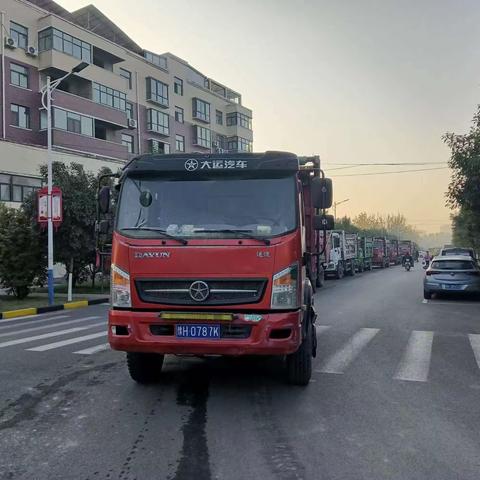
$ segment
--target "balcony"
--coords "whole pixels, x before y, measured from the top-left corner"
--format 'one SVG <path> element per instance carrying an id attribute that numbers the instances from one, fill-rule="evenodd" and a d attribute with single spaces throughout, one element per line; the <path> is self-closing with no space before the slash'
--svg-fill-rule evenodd
<path id="1" fill-rule="evenodd" d="M 127 116 L 126 112 L 94 102 L 88 98 L 63 91 L 57 89 L 53 95 L 53 106 L 78 113 L 84 114 L 95 118 L 103 120 L 119 128 L 127 128 Z"/>
<path id="2" fill-rule="evenodd" d="M 52 133 L 52 145 L 79 152 L 123 160 L 128 160 L 128 154 L 127 147 L 119 143 L 86 136 L 77 134 L 62 130 L 54 129 Z"/>
<path id="3" fill-rule="evenodd" d="M 56 77 L 60 76 L 59 72 L 67 73 L 82 61 L 77 58 L 56 50 L 49 50 L 39 53 L 39 70 L 46 75 L 50 75 Z M 94 81 L 101 84 L 123 92 L 126 88 L 126 83 L 124 78 L 116 74 L 111 71 L 93 64 L 90 65 L 75 75 L 91 82 Z"/>

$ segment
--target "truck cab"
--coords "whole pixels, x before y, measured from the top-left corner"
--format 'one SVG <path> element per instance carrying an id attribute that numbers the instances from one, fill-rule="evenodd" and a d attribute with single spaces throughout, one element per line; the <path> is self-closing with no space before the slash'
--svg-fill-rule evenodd
<path id="1" fill-rule="evenodd" d="M 291 383 L 305 385 L 311 377 L 311 359 L 316 350 L 315 322 L 316 314 L 313 307 L 313 284 L 318 274 L 318 257 L 321 253 L 316 231 L 331 227 L 331 217 L 319 214 L 332 203 L 331 181 L 323 178 L 318 157 L 300 160 L 294 153 L 269 152 L 262 154 L 207 154 L 146 155 L 135 158 L 123 170 L 119 179 L 119 193 L 112 243 L 111 308 L 109 314 L 109 341 L 112 348 L 127 352 L 127 362 L 132 379 L 142 383 L 158 380 L 165 354 L 208 355 L 280 355 L 286 357 L 286 376 Z"/>
<path id="2" fill-rule="evenodd" d="M 326 275 L 333 276 L 338 279 L 343 278 L 344 275 L 354 276 L 356 272 L 358 241 L 356 234 L 351 234 L 341 230 L 335 230 L 330 232 L 327 247 L 329 251 L 328 256 L 328 262 L 325 271 Z"/>

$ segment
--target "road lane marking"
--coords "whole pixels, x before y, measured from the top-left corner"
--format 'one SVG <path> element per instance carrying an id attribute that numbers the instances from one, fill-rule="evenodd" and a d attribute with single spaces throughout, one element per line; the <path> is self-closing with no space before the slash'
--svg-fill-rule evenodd
<path id="1" fill-rule="evenodd" d="M 57 316 L 52 316 L 48 318 L 44 318 L 30 322 L 31 321 L 24 321 L 21 323 L 15 324 L 11 324 L 8 320 L 9 325 L 4 325 L 0 321 L 0 331 L 7 329 L 12 329 L 20 327 L 31 324 L 37 325 L 37 324 L 64 318 L 68 318 L 71 316 L 69 315 L 59 315 Z M 27 317 L 29 319 L 33 317 Z M 14 319 L 17 320 L 19 319 Z"/>
<path id="2" fill-rule="evenodd" d="M 107 330 L 95 333 L 61 341 L 55 342 L 53 343 L 27 349 L 28 351 L 32 351 L 41 352 L 50 350 L 73 344 L 82 342 L 88 340 L 101 337 L 103 336 L 107 336 Z"/>
<path id="3" fill-rule="evenodd" d="M 373 328 L 362 328 L 357 332 L 356 332 L 340 350 L 336 352 L 327 359 L 323 367 L 317 371 L 324 373 L 343 374 L 345 370 L 354 359 L 359 355 L 362 350 L 375 336 L 379 331 L 379 329 Z"/>
<path id="4" fill-rule="evenodd" d="M 332 326 L 329 325 L 316 325 L 315 327 L 316 331 L 316 335 L 318 336 L 325 332 L 327 330 Z"/>
<path id="5" fill-rule="evenodd" d="M 69 329 L 62 330 L 39 335 L 13 340 L 0 343 L 0 348 L 21 344 L 43 339 L 57 336 L 64 335 L 81 331 L 99 326 L 106 325 L 105 321 L 87 326 L 77 327 Z"/>
<path id="6" fill-rule="evenodd" d="M 429 372 L 434 332 L 430 331 L 418 331 L 414 330 L 411 334 L 404 354 L 394 379 L 401 380 L 423 382 L 427 381 Z"/>
<path id="7" fill-rule="evenodd" d="M 468 334 L 468 335 L 473 352 L 478 366 L 480 369 L 480 334 Z"/>
<path id="8" fill-rule="evenodd" d="M 7 332 L 5 333 L 1 333 L 0 336 L 1 337 L 16 335 L 34 331 L 42 330 L 62 326 L 69 325 L 77 323 L 100 318 L 99 316 L 89 316 L 91 317 L 86 317 L 57 323 L 53 324 L 46 325 L 38 327 L 33 327 L 25 329 Z"/>
<path id="9" fill-rule="evenodd" d="M 105 343 L 107 344 L 103 344 L 88 348 L 74 352 L 76 354 L 89 355 L 100 352 L 106 350 L 108 350 L 110 347 L 109 343 Z"/>

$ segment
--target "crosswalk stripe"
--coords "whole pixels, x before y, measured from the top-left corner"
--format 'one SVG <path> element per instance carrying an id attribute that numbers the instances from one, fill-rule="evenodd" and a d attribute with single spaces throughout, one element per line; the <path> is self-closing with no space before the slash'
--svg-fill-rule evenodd
<path id="1" fill-rule="evenodd" d="M 100 323 L 98 323 L 86 326 L 72 328 L 48 333 L 29 337 L 12 340 L 0 343 L 0 348 L 21 344 L 52 337 L 64 335 L 81 331 L 91 328 L 99 326 L 106 325 L 105 321 Z"/>
<path id="2" fill-rule="evenodd" d="M 20 323 L 13 324 L 9 323 L 12 321 L 10 321 L 5 325 L 1 324 L 0 328 L 0 332 L 1 331 L 9 329 L 12 329 L 32 324 L 33 325 L 37 325 L 37 324 L 55 320 L 59 319 L 68 318 L 71 316 L 69 315 L 59 315 L 55 316 L 51 316 L 47 318 L 43 318 L 38 320 L 30 321 L 24 321 Z"/>
<path id="3" fill-rule="evenodd" d="M 330 356 L 326 361 L 323 367 L 317 371 L 324 373 L 343 374 L 345 370 L 354 359 L 358 356 L 361 351 L 375 336 L 379 331 L 379 329 L 373 328 L 362 328 L 357 332 L 355 333 L 341 349 Z"/>
<path id="4" fill-rule="evenodd" d="M 480 369 L 480 334 L 470 334 L 468 335 L 473 352 L 478 366 Z"/>
<path id="5" fill-rule="evenodd" d="M 396 374 L 394 378 L 398 380 L 414 381 L 423 382 L 427 381 L 429 372 L 434 332 L 430 331 L 417 331 L 413 330 L 411 334 L 403 357 Z"/>
<path id="6" fill-rule="evenodd" d="M 107 335 L 107 331 L 98 332 L 93 334 L 86 335 L 49 344 L 27 349 L 29 351 L 34 351 L 41 352 L 77 343 Z"/>
<path id="7" fill-rule="evenodd" d="M 110 347 L 109 343 L 106 343 L 81 350 L 74 352 L 76 354 L 89 355 L 100 352 L 106 350 L 108 350 Z"/>
<path id="8" fill-rule="evenodd" d="M 38 327 L 33 327 L 25 329 L 13 331 L 8 332 L 0 334 L 0 337 L 4 337 L 9 336 L 21 334 L 29 332 L 42 330 L 51 328 L 55 328 L 60 326 L 69 325 L 96 319 L 101 318 L 98 316 L 92 316 L 56 323 L 42 326 Z"/>
<path id="9" fill-rule="evenodd" d="M 316 334 L 317 336 L 320 335 L 331 327 L 330 325 L 316 325 Z"/>

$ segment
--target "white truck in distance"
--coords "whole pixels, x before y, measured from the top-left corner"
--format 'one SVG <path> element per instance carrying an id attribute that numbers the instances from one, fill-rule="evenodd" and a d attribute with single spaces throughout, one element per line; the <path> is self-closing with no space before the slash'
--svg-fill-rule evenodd
<path id="1" fill-rule="evenodd" d="M 358 247 L 358 238 L 357 234 L 344 233 L 346 231 L 335 230 L 328 233 L 328 237 L 326 257 L 327 261 L 325 272 L 326 276 L 333 276 L 338 279 L 340 279 L 346 274 L 351 276 L 355 275 L 357 251 Z"/>

